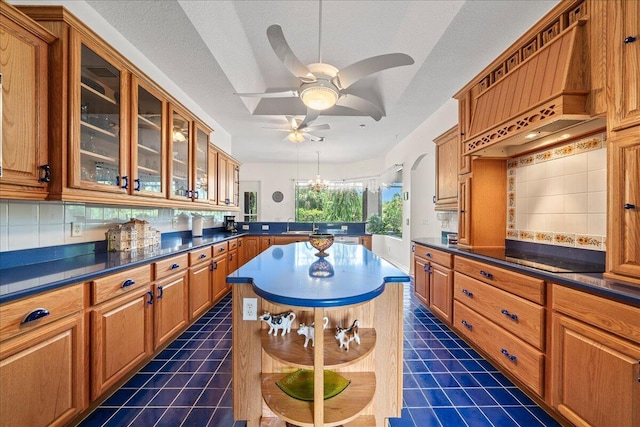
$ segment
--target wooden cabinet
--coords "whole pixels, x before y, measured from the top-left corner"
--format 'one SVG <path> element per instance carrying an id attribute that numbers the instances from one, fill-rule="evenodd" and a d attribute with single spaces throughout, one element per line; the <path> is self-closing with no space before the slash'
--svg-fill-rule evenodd
<path id="1" fill-rule="evenodd" d="M 429 288 L 430 283 L 429 276 L 429 262 L 423 258 L 419 257 L 414 254 L 414 291 L 419 300 L 428 308 L 430 295 Z"/>
<path id="2" fill-rule="evenodd" d="M 366 248 L 371 251 L 372 249 L 372 236 L 370 235 L 366 235 L 364 236 L 360 236 L 359 240 L 361 245 L 362 245 Z"/>
<path id="3" fill-rule="evenodd" d="M 48 181 L 50 177 L 50 169 L 48 157 L 48 81 L 47 77 L 49 44 L 56 40 L 53 35 L 27 17 L 12 6 L 2 1 L 0 11 L 0 63 L 3 67 L 0 71 L 0 85 L 2 92 L 1 142 L 2 146 L 0 164 L 0 198 L 44 200 L 48 193 Z"/>
<path id="4" fill-rule="evenodd" d="M 189 252 L 189 319 L 193 320 L 199 317 L 207 311 L 212 305 L 211 272 L 212 258 L 212 247 L 196 250 Z"/>
<path id="5" fill-rule="evenodd" d="M 417 244 L 414 247 L 414 258 L 415 292 L 417 297 L 436 315 L 444 321 L 450 324 L 452 312 L 452 295 L 453 279 L 451 268 L 453 265 L 453 256 L 448 253 Z"/>
<path id="6" fill-rule="evenodd" d="M 610 131 L 617 131 L 634 126 L 640 125 L 640 80 L 638 76 L 640 72 L 640 5 L 638 1 L 632 0 L 613 0 L 608 3 L 607 17 L 608 21 L 607 49 L 608 75 L 608 127 Z"/>
<path id="7" fill-rule="evenodd" d="M 608 141 L 608 173 L 609 177 L 608 234 L 607 257 L 607 270 L 606 277 L 640 284 L 640 219 L 640 126 L 629 130 Z"/>
<path id="8" fill-rule="evenodd" d="M 275 244 L 275 237 L 273 236 L 261 236 L 260 239 L 260 252 L 262 252 L 269 248 L 271 246 Z"/>
<path id="9" fill-rule="evenodd" d="M 154 285 L 154 349 L 159 348 L 169 340 L 174 337 L 188 325 L 189 317 L 188 268 L 188 254 L 182 254 L 154 263 L 153 267 L 155 280 Z"/>
<path id="10" fill-rule="evenodd" d="M 237 208 L 239 205 L 239 164 L 226 155 L 219 153 L 218 158 L 218 169 L 217 173 L 218 179 L 218 204 L 224 206 Z"/>
<path id="11" fill-rule="evenodd" d="M 436 183 L 435 210 L 457 210 L 458 202 L 458 169 L 459 147 L 458 136 L 459 134 L 457 125 L 433 140 L 436 145 Z"/>
<path id="12" fill-rule="evenodd" d="M 65 425 L 87 407 L 89 379 L 86 369 L 86 340 L 84 315 L 85 297 L 84 285 L 78 284 L 0 305 L 0 412 L 0 426 L 33 425 Z M 33 409 L 37 401 L 37 410 Z"/>
<path id="13" fill-rule="evenodd" d="M 214 258 L 212 262 L 212 298 L 214 303 L 218 302 L 229 290 L 229 286 L 226 282 L 228 257 L 226 252 L 216 256 L 214 253 Z"/>
<path id="14" fill-rule="evenodd" d="M 229 250 L 228 255 L 227 274 L 229 274 L 238 269 L 239 259 L 238 251 L 239 253 L 238 244 L 238 239 L 232 239 L 227 242 Z"/>
<path id="15" fill-rule="evenodd" d="M 309 241 L 309 237 L 305 235 L 280 235 L 278 236 L 272 236 L 273 244 L 278 245 L 286 245 L 292 243 Z"/>
<path id="16" fill-rule="evenodd" d="M 208 185 L 209 189 L 208 194 L 209 203 L 212 205 L 218 205 L 219 190 L 218 163 L 219 150 L 216 149 L 213 145 L 209 145 L 208 162 L 209 163 L 208 170 Z"/>
<path id="17" fill-rule="evenodd" d="M 246 236 L 242 238 L 242 243 L 240 248 L 242 260 L 242 264 L 244 264 L 252 259 L 257 256 L 260 251 L 260 236 Z"/>
<path id="18" fill-rule="evenodd" d="M 451 325 L 452 319 L 452 311 L 453 275 L 451 269 L 432 262 L 431 264 L 430 279 L 431 282 L 429 288 L 430 296 L 429 307 L 432 312 L 447 323 Z"/>
<path id="19" fill-rule="evenodd" d="M 574 290 L 554 285 L 553 291 L 552 376 L 552 405 L 564 416 L 575 425 L 594 426 L 606 425 L 617 426 L 640 426 L 640 381 L 640 309 Z"/>
<path id="20" fill-rule="evenodd" d="M 468 247 L 503 247 L 506 234 L 506 161 L 498 159 L 484 159 L 478 158 L 472 160 L 472 173 L 460 175 L 458 183 L 459 202 L 458 209 L 458 245 Z"/>

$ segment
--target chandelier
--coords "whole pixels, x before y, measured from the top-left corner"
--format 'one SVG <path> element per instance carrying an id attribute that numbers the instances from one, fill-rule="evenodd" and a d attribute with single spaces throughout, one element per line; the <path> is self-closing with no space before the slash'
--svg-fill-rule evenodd
<path id="1" fill-rule="evenodd" d="M 329 182 L 325 180 L 321 180 L 320 176 L 319 167 L 319 150 L 317 153 L 317 175 L 315 180 L 309 180 L 308 185 L 309 188 L 314 191 L 319 192 L 327 188 L 329 184 Z"/>

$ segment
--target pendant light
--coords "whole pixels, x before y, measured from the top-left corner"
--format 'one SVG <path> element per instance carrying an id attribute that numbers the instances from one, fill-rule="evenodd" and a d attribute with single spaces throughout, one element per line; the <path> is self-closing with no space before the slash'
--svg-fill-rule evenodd
<path id="1" fill-rule="evenodd" d="M 321 180 L 320 176 L 319 165 L 319 151 L 317 151 L 317 175 L 315 180 L 309 180 L 308 185 L 310 189 L 319 192 L 327 188 L 329 183 L 325 180 Z"/>

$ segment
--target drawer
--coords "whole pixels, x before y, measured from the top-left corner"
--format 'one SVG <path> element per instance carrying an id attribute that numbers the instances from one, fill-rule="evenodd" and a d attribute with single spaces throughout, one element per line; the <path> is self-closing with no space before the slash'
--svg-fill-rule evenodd
<path id="1" fill-rule="evenodd" d="M 552 308 L 556 311 L 562 312 L 583 322 L 590 324 L 640 344 L 640 308 L 583 292 L 559 285 L 553 285 L 552 302 Z"/>
<path id="2" fill-rule="evenodd" d="M 121 272 L 113 274 L 96 279 L 91 282 L 91 301 L 92 305 L 98 304 L 112 298 L 123 294 L 133 289 L 139 288 L 142 286 L 148 286 L 151 280 L 151 272 L 149 264 L 141 267 L 131 269 Z"/>
<path id="3" fill-rule="evenodd" d="M 22 299 L 4 304 L 0 306 L 0 341 L 34 329 L 76 312 L 81 311 L 84 307 L 84 284 L 77 284 Z M 31 321 L 22 324 L 27 315 L 39 309 L 47 310 L 49 314 Z"/>
<path id="4" fill-rule="evenodd" d="M 427 260 L 432 261 L 445 267 L 452 268 L 453 255 L 446 252 L 434 249 L 424 246 L 416 244 L 415 247 L 415 256 L 417 256 Z"/>
<path id="5" fill-rule="evenodd" d="M 172 274 L 181 271 L 185 270 L 188 266 L 188 254 L 184 254 L 178 255 L 164 260 L 153 263 L 154 273 L 154 280 L 158 280 L 167 277 Z"/>
<path id="6" fill-rule="evenodd" d="M 541 306 L 457 272 L 454 275 L 454 298 L 481 314 L 525 341 L 541 350 L 544 350 L 545 340 L 544 328 L 545 320 L 545 309 Z"/>
<path id="7" fill-rule="evenodd" d="M 486 264 L 463 257 L 456 256 L 455 261 L 455 270 L 459 272 L 517 295 L 521 297 L 539 304 L 544 304 L 544 281 L 542 280 L 495 266 Z"/>
<path id="8" fill-rule="evenodd" d="M 506 62 L 506 72 L 510 72 L 519 64 L 520 60 L 520 52 L 518 51 L 508 58 Z"/>
<path id="9" fill-rule="evenodd" d="M 534 38 L 522 48 L 522 59 L 523 61 L 527 59 L 530 56 L 537 51 L 538 42 L 537 38 Z"/>
<path id="10" fill-rule="evenodd" d="M 454 301 L 454 328 L 467 338 L 499 364 L 506 371 L 512 374 L 541 397 L 543 392 L 544 368 L 544 357 L 543 353 L 516 337 L 484 317 L 457 301 Z"/>
<path id="11" fill-rule="evenodd" d="M 541 33 L 542 35 L 542 45 L 546 45 L 548 43 L 560 33 L 560 24 L 559 20 L 558 20 L 554 22 Z"/>
<path id="12" fill-rule="evenodd" d="M 227 241 L 228 245 L 228 250 L 230 251 L 236 249 L 238 246 L 238 239 L 232 239 Z"/>
<path id="13" fill-rule="evenodd" d="M 212 258 L 212 246 L 207 246 L 209 247 L 199 249 L 189 252 L 189 265 L 191 266 L 199 264 L 207 261 Z"/>
<path id="14" fill-rule="evenodd" d="M 228 242 L 224 242 L 213 245 L 213 257 L 215 257 L 219 255 L 228 251 Z"/>

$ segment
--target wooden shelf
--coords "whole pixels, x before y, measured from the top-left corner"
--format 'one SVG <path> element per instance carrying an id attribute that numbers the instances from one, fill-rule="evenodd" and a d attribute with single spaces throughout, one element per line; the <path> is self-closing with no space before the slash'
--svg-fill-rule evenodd
<path id="1" fill-rule="evenodd" d="M 312 369 L 314 365 L 314 349 L 309 341 L 308 347 L 303 347 L 305 338 L 294 331 L 284 336 L 268 335 L 268 329 L 263 329 L 261 335 L 262 347 L 267 354 L 283 363 L 301 368 Z M 376 339 L 376 333 L 374 329 L 366 328 L 359 328 L 360 345 L 352 341 L 348 352 L 340 349 L 334 335 L 334 329 L 330 328 L 324 331 L 324 365 L 326 369 L 333 369 L 350 365 L 369 355 L 375 347 Z"/>
<path id="2" fill-rule="evenodd" d="M 148 147 L 142 144 L 138 143 L 138 148 L 143 149 L 141 150 L 147 151 L 154 154 L 160 154 L 160 152 L 155 149 Z"/>
<path id="3" fill-rule="evenodd" d="M 89 129 L 100 133 L 109 136 L 113 138 L 117 138 L 118 136 L 114 133 L 103 129 L 97 126 L 81 120 L 81 125 Z"/>
<path id="4" fill-rule="evenodd" d="M 343 424 L 344 427 L 376 427 L 375 417 L 372 415 L 361 415 L 356 418 L 352 421 Z M 292 425 L 287 423 L 287 422 L 278 418 L 269 417 L 261 418 L 260 427 L 289 427 Z"/>
<path id="5" fill-rule="evenodd" d="M 139 126 L 148 128 L 160 131 L 161 129 L 160 125 L 157 124 L 153 122 L 145 117 L 141 115 L 138 115 L 139 125 Z"/>
<path id="6" fill-rule="evenodd" d="M 139 165 L 138 168 L 141 172 L 142 171 L 154 174 L 158 174 L 161 173 L 157 170 L 156 170 L 142 166 Z"/>
<path id="7" fill-rule="evenodd" d="M 354 372 L 340 372 L 340 374 L 351 381 L 345 390 L 337 396 L 324 400 L 324 426 L 327 427 L 344 425 L 359 418 L 359 414 L 372 402 L 376 387 L 376 378 L 373 372 L 358 373 Z M 277 386 L 275 382 L 288 375 L 285 373 L 262 374 L 262 396 L 267 406 L 280 418 L 297 426 L 306 427 L 313 427 L 314 402 L 297 400 L 287 395 Z"/>
<path id="8" fill-rule="evenodd" d="M 82 88 L 86 90 L 93 95 L 115 106 L 119 105 L 120 104 L 114 100 L 116 99 L 113 99 L 101 93 L 87 85 L 83 83 L 80 83 L 81 88 Z"/>
<path id="9" fill-rule="evenodd" d="M 186 165 L 186 161 L 185 163 L 184 161 L 173 158 L 173 162 L 184 165 Z"/>
<path id="10" fill-rule="evenodd" d="M 112 163 L 116 164 L 116 159 L 111 157 L 106 156 L 89 151 L 88 151 L 81 149 L 80 152 L 82 154 L 93 158 Z"/>

